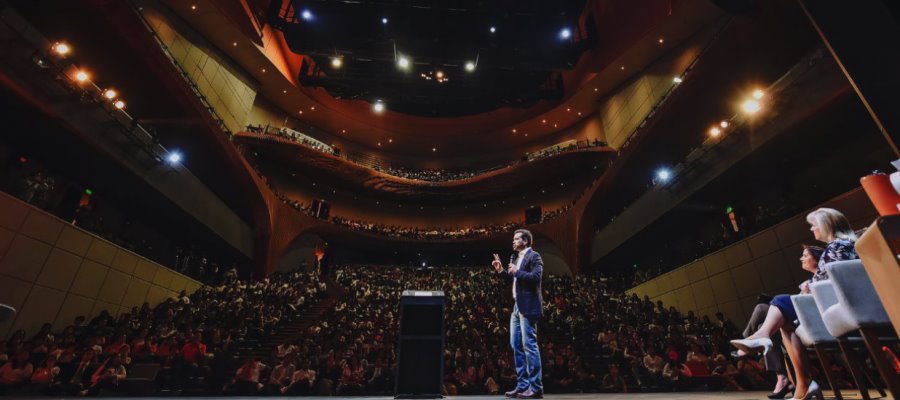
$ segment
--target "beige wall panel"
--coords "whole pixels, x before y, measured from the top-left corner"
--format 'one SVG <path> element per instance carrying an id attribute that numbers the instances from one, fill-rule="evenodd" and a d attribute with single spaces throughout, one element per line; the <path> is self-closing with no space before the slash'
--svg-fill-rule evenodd
<path id="1" fill-rule="evenodd" d="M 23 235 L 17 235 L 10 246 L 0 263 L 0 273 L 25 280 L 30 282 L 34 282 L 39 274 L 52 248 L 47 244 Z"/>
<path id="2" fill-rule="evenodd" d="M 116 254 L 110 266 L 114 268 L 127 274 L 132 275 L 136 266 L 138 257 L 132 253 L 126 250 L 119 249 Z"/>
<path id="3" fill-rule="evenodd" d="M 675 296 L 675 292 L 671 292 L 664 294 L 658 298 L 663 302 L 663 303 L 665 307 L 677 307 L 677 301 Z"/>
<path id="4" fill-rule="evenodd" d="M 188 280 L 186 284 L 185 291 L 186 289 L 188 293 L 192 293 L 196 291 L 202 287 L 202 286 L 199 282 L 191 280 Z"/>
<path id="5" fill-rule="evenodd" d="M 657 282 L 657 289 L 662 293 L 668 292 L 674 290 L 671 280 L 671 277 L 667 274 L 665 274 L 653 280 Z"/>
<path id="6" fill-rule="evenodd" d="M 752 296 L 756 296 L 764 291 L 759 272 L 753 262 L 749 262 L 745 264 L 734 268 L 729 271 L 732 277 L 738 297 Z"/>
<path id="7" fill-rule="evenodd" d="M 32 211 L 27 216 L 19 232 L 33 238 L 49 244 L 55 244 L 64 226 L 62 222 L 56 218 L 39 211 Z"/>
<path id="8" fill-rule="evenodd" d="M 110 269 L 98 295 L 97 300 L 119 305 L 121 303 L 130 281 L 132 279 L 130 275 L 114 270 Z"/>
<path id="9" fill-rule="evenodd" d="M 136 265 L 134 272 L 134 276 L 149 282 L 152 282 L 157 272 L 157 270 L 160 266 L 150 261 L 143 258 L 139 258 Z"/>
<path id="10" fill-rule="evenodd" d="M 745 241 L 741 241 L 731 246 L 727 247 L 724 253 L 729 268 L 733 268 L 737 266 L 742 265 L 752 260 L 752 256 L 749 247 Z"/>
<path id="11" fill-rule="evenodd" d="M 139 279 L 132 278 L 122 300 L 121 305 L 125 307 L 141 306 L 144 302 L 151 286 L 150 282 Z"/>
<path id="12" fill-rule="evenodd" d="M 704 279 L 708 276 L 706 267 L 702 261 L 698 260 L 683 267 L 686 273 L 688 281 L 693 282 L 698 281 Z"/>
<path id="13" fill-rule="evenodd" d="M 71 226 L 66 226 L 63 230 L 59 238 L 56 243 L 56 247 L 63 249 L 80 256 L 85 256 L 93 238 L 91 235 Z"/>
<path id="14" fill-rule="evenodd" d="M 693 293 L 690 287 L 684 287 L 675 291 L 675 297 L 677 301 L 677 305 L 678 309 L 684 311 L 697 309 L 696 304 Z"/>
<path id="15" fill-rule="evenodd" d="M 26 337 L 30 337 L 39 330 L 40 326 L 45 323 L 54 321 L 57 315 L 65 297 L 65 292 L 53 289 L 35 285 L 31 290 L 28 297 L 17 316 L 13 326 L 13 330 L 22 329 L 26 329 Z"/>
<path id="16" fill-rule="evenodd" d="M 174 275 L 172 281 L 168 288 L 171 290 L 178 292 L 185 289 L 187 283 L 187 279 L 183 276 L 179 275 Z"/>
<path id="17" fill-rule="evenodd" d="M 9 230 L 5 228 L 0 228 L 0 258 L 1 260 L 11 245 L 16 235 L 15 232 Z"/>
<path id="18" fill-rule="evenodd" d="M 775 289 L 783 287 L 790 284 L 793 280 L 789 271 L 789 266 L 783 252 L 779 251 L 753 261 L 753 263 L 760 276 L 763 290 L 768 293 Z"/>
<path id="19" fill-rule="evenodd" d="M 20 312 L 33 286 L 32 283 L 11 277 L 0 275 L 0 288 L 4 288 L 0 292 L 0 302 L 11 306 Z M 11 320 L 0 324 L 0 338 L 4 339 L 8 337 L 8 334 L 15 320 Z"/>
<path id="20" fill-rule="evenodd" d="M 94 238 L 85 257 L 107 266 L 111 265 L 117 250 L 115 246 L 108 242 L 99 238 Z"/>
<path id="21" fill-rule="evenodd" d="M 158 304 L 164 301 L 168 298 L 168 292 L 163 288 L 157 285 L 151 285 L 148 292 L 146 301 L 152 304 Z"/>
<path id="22" fill-rule="evenodd" d="M 707 270 L 709 276 L 717 274 L 728 270 L 728 263 L 725 257 L 725 251 L 721 250 L 706 256 L 701 259 Z"/>
<path id="23" fill-rule="evenodd" d="M 694 298 L 698 309 L 701 309 L 709 307 L 714 307 L 716 304 L 716 299 L 712 288 L 708 279 L 706 279 L 696 282 L 691 285 L 691 289 L 694 294 Z"/>
<path id="24" fill-rule="evenodd" d="M 710 319 L 715 320 L 715 314 L 719 310 L 715 307 L 709 307 L 700 310 L 696 313 L 698 317 L 708 316 Z"/>
<path id="25" fill-rule="evenodd" d="M 710 277 L 709 281 L 715 296 L 715 299 L 718 304 L 725 302 L 736 300 L 738 297 L 736 291 L 735 284 L 730 273 L 729 272 L 725 272 Z"/>
<path id="26" fill-rule="evenodd" d="M 780 248 L 777 236 L 773 230 L 767 230 L 751 237 L 748 241 L 748 243 L 752 257 L 757 258 L 770 254 L 780 249 Z"/>
<path id="27" fill-rule="evenodd" d="M 77 273 L 82 262 L 82 258 L 59 248 L 53 248 L 38 278 L 36 283 L 40 285 L 64 291 L 68 291 Z"/>
<path id="28" fill-rule="evenodd" d="M 4 210 L 0 214 L 0 227 L 8 228 L 13 231 L 18 231 L 21 227 L 27 216 L 30 208 L 24 203 L 13 197 L 6 195 L 0 195 L 0 210 Z"/>
<path id="29" fill-rule="evenodd" d="M 152 283 L 163 287 L 168 288 L 171 284 L 174 274 L 169 270 L 165 268 L 159 268 L 154 278 Z"/>
<path id="30" fill-rule="evenodd" d="M 719 311 L 721 312 L 739 328 L 745 326 L 749 317 L 749 313 L 744 311 L 743 306 L 740 301 L 735 299 L 735 300 L 724 303 L 719 306 Z"/>
<path id="31" fill-rule="evenodd" d="M 776 226 L 775 230 L 779 243 L 782 248 L 799 243 L 812 242 L 813 238 L 812 234 L 809 230 L 810 227 L 805 220 L 805 216 L 796 216 Z"/>
<path id="32" fill-rule="evenodd" d="M 687 276 L 687 272 L 680 268 L 669 273 L 669 274 L 673 289 L 677 289 L 686 286 L 690 284 L 690 282 Z"/>
<path id="33" fill-rule="evenodd" d="M 104 282 L 109 268 L 94 261 L 85 259 L 82 263 L 70 289 L 71 293 L 86 297 L 93 299 L 97 297 Z"/>
<path id="34" fill-rule="evenodd" d="M 72 324 L 77 316 L 85 316 L 89 322 L 91 314 L 95 301 L 93 298 L 84 297 L 75 294 L 69 293 L 66 297 L 53 324 L 55 329 L 62 329 Z"/>

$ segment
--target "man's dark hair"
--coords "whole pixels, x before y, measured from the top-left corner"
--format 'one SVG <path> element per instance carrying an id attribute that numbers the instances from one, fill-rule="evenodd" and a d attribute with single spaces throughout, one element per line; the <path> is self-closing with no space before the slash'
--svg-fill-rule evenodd
<path id="1" fill-rule="evenodd" d="M 531 247 L 533 244 L 533 237 L 530 231 L 526 229 L 519 229 L 514 232 L 514 236 L 516 234 L 521 234 L 522 239 L 526 241 L 527 242 L 527 246 Z"/>

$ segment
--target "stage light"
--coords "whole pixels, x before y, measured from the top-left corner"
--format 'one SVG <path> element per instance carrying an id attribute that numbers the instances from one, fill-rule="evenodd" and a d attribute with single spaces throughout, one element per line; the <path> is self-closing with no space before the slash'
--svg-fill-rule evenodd
<path id="1" fill-rule="evenodd" d="M 717 127 L 712 127 L 709 132 L 710 136 L 715 137 L 717 137 L 721 134 L 721 130 Z"/>
<path id="2" fill-rule="evenodd" d="M 382 113 L 385 109 L 385 105 L 380 100 L 373 104 L 373 111 L 377 113 Z"/>
<path id="3" fill-rule="evenodd" d="M 568 28 L 564 28 L 560 31 L 559 35 L 561 39 L 569 39 L 571 36 L 571 30 Z"/>
<path id="4" fill-rule="evenodd" d="M 108 89 L 103 92 L 104 97 L 105 97 L 110 100 L 114 99 L 117 95 L 117 93 L 115 90 L 111 89 Z"/>
<path id="5" fill-rule="evenodd" d="M 662 182 L 667 182 L 671 177 L 671 172 L 666 168 L 662 168 L 657 171 L 657 178 Z"/>
<path id="6" fill-rule="evenodd" d="M 408 69 L 410 65 L 410 60 L 405 56 L 400 56 L 397 61 L 397 65 L 401 68 L 404 69 Z"/>
<path id="7" fill-rule="evenodd" d="M 435 74 L 436 78 L 441 79 L 445 78 L 444 77 L 444 75 L 443 71 L 438 70 Z"/>
<path id="8" fill-rule="evenodd" d="M 125 105 L 124 101 L 120 100 L 118 100 L 114 102 L 114 106 L 118 109 L 122 110 L 125 106 Z"/>
<path id="9" fill-rule="evenodd" d="M 55 53 L 60 56 L 65 56 L 70 53 L 71 50 L 70 46 L 63 42 L 57 42 L 52 45 L 51 50 Z"/>
<path id="10" fill-rule="evenodd" d="M 303 19 L 308 21 L 312 19 L 313 18 L 313 14 L 308 10 L 303 10 L 301 14 L 301 16 Z"/>
<path id="11" fill-rule="evenodd" d="M 675 76 L 673 79 L 673 83 L 677 83 L 676 84 L 684 82 L 683 81 L 683 79 L 679 76 Z"/>
<path id="12" fill-rule="evenodd" d="M 493 33 L 497 32 L 496 31 L 496 28 L 493 26 L 490 27 L 490 32 Z"/>
<path id="13" fill-rule="evenodd" d="M 465 70 L 469 72 L 473 72 L 475 70 L 476 66 L 474 62 L 470 61 L 469 61 L 465 63 Z"/>
<path id="14" fill-rule="evenodd" d="M 171 152 L 170 152 L 166 159 L 171 164 L 176 164 L 182 161 L 182 157 L 179 151 L 173 151 Z"/>
<path id="15" fill-rule="evenodd" d="M 724 128 L 728 128 L 729 124 L 730 125 L 728 121 L 724 120 L 720 122 L 719 126 L 724 129 Z"/>
<path id="16" fill-rule="evenodd" d="M 84 71 L 77 71 L 75 75 L 75 79 L 79 82 L 84 82 L 88 80 L 90 76 L 89 75 L 89 74 Z"/>
<path id="17" fill-rule="evenodd" d="M 748 99 L 743 102 L 742 106 L 741 106 L 743 111 L 749 114 L 754 114 L 760 110 L 761 108 L 759 101 L 752 99 Z"/>
<path id="18" fill-rule="evenodd" d="M 331 66 L 335 68 L 340 68 L 342 65 L 342 58 L 340 57 L 335 57 L 331 58 Z"/>
<path id="19" fill-rule="evenodd" d="M 388 22 L 388 18 L 384 17 L 381 20 L 382 24 L 386 25 Z"/>
<path id="20" fill-rule="evenodd" d="M 753 95 L 752 93 L 754 99 L 759 100 L 764 96 L 764 92 L 762 90 L 758 89 L 756 89 L 755 91 L 754 89 Z"/>

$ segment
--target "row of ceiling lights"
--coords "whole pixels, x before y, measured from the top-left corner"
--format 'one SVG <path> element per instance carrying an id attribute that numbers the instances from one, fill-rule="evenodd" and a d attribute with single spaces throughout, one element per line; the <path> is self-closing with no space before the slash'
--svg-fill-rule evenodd
<path id="1" fill-rule="evenodd" d="M 92 79 L 90 73 L 84 69 L 73 66 L 69 77 L 75 81 L 79 86 L 88 84 L 92 85 L 101 91 L 102 97 L 109 101 L 115 108 L 124 112 L 125 103 L 119 95 L 118 91 L 112 88 L 100 89 Z M 52 43 L 50 50 L 57 58 L 64 59 L 72 54 L 73 50 L 72 46 L 62 41 Z M 168 151 L 165 159 L 171 164 L 176 164 L 182 162 L 182 155 L 178 150 Z"/>
<path id="2" fill-rule="evenodd" d="M 740 110 L 748 116 L 754 115 L 762 109 L 762 100 L 765 96 L 765 92 L 760 89 L 754 89 L 750 95 L 741 102 Z M 723 119 L 717 124 L 709 128 L 707 134 L 713 138 L 719 138 L 731 125 L 730 121 Z M 655 181 L 662 184 L 668 183 L 673 176 L 671 169 L 667 167 L 662 167 L 657 170 L 655 176 Z M 677 77 L 676 83 L 680 83 L 681 79 Z"/>

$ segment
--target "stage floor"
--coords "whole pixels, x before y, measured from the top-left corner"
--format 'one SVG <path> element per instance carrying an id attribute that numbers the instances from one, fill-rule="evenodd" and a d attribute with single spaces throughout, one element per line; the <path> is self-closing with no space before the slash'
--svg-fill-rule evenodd
<path id="1" fill-rule="evenodd" d="M 553 400 L 661 400 L 681 399 L 722 400 L 751 400 L 766 399 L 767 392 L 677 392 L 655 393 L 603 394 L 546 394 L 544 399 Z M 233 399 L 246 400 L 270 400 L 286 397 L 241 397 L 237 396 L 225 397 L 221 396 L 215 397 L 191 397 L 185 398 L 198 399 L 227 400 Z M 450 400 L 456 399 L 465 400 L 504 400 L 503 396 L 454 396 L 444 398 Z M 339 399 L 393 400 L 393 397 L 304 397 L 302 398 L 341 400 Z M 844 399 L 862 399 L 858 391 L 843 390 L 842 394 Z M 126 399 L 137 399 L 144 400 L 157 399 L 162 400 L 171 399 L 175 397 L 138 397 L 128 398 L 122 397 Z M 834 399 L 830 391 L 825 391 L 825 399 Z M 873 400 L 879 398 L 878 392 L 871 392 Z M 18 398 L 3 396 L 4 400 Z M 34 399 L 34 397 L 20 397 L 24 399 Z"/>

